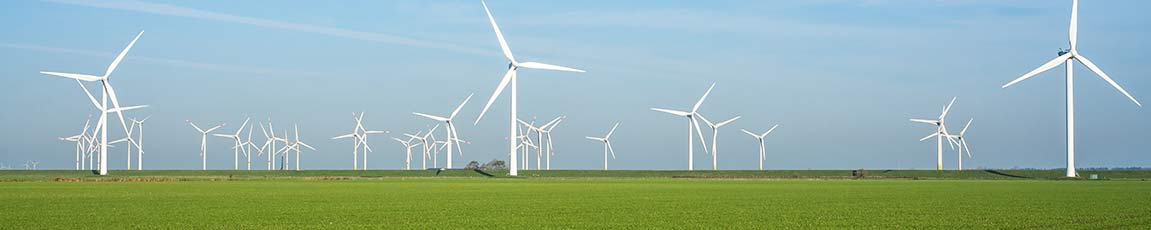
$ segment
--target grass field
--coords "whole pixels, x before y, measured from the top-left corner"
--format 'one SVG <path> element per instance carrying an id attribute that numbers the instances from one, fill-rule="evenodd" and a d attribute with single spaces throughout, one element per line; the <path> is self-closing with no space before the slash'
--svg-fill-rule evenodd
<path id="1" fill-rule="evenodd" d="M 64 171 L 0 171 L 0 202 L 0 229 L 160 228 L 274 228 L 293 227 L 316 228 L 531 228 L 644 228 L 669 229 L 731 228 L 752 229 L 796 228 L 875 229 L 910 228 L 960 229 L 985 228 L 1077 229 L 1151 228 L 1151 182 L 1142 181 L 1150 173 L 1145 171 L 1120 171 L 1104 177 L 1118 179 L 1105 181 L 1056 180 L 1059 171 L 951 172 L 919 171 L 889 171 L 882 175 L 901 179 L 857 180 L 828 179 L 840 177 L 845 170 L 819 171 L 722 171 L 718 172 L 646 171 L 525 171 L 522 178 L 500 178 L 507 173 L 492 172 L 494 179 L 471 171 L 445 171 L 437 178 L 434 171 L 313 171 L 293 172 L 173 171 L 113 172 L 113 177 L 94 177 L 86 172 Z M 177 178 L 181 180 L 145 182 L 55 182 L 56 178 Z M 795 177 L 807 179 L 677 179 L 676 176 L 706 177 L 773 178 Z"/>

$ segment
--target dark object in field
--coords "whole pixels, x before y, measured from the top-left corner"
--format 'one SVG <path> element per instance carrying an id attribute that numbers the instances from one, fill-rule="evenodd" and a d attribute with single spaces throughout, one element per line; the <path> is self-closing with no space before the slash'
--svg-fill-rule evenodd
<path id="1" fill-rule="evenodd" d="M 863 169 L 859 169 L 855 170 L 852 170 L 852 177 L 857 178 L 862 178 L 866 176 L 866 171 Z"/>

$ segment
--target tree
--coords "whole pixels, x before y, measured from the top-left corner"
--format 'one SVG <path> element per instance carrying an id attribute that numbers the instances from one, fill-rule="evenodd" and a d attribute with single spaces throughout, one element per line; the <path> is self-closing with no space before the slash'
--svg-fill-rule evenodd
<path id="1" fill-rule="evenodd" d="M 476 161 L 473 160 L 466 164 L 465 169 L 470 170 L 478 169 L 480 166 L 480 164 Z"/>

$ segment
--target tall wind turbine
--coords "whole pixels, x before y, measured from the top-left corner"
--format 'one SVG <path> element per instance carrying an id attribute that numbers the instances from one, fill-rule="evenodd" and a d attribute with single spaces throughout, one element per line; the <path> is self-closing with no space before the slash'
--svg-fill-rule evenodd
<path id="1" fill-rule="evenodd" d="M 970 151 L 965 138 L 965 133 L 970 126 L 973 120 L 973 117 L 964 127 L 958 135 L 949 136 L 954 139 L 959 148 L 958 153 L 958 165 L 957 169 L 961 171 L 963 168 L 963 154 L 966 150 L 967 157 L 971 158 Z"/>
<path id="2" fill-rule="evenodd" d="M 592 137 L 588 136 L 587 139 L 598 141 L 604 143 L 604 170 L 608 170 L 608 155 L 610 152 L 612 160 L 616 158 L 613 149 L 611 145 L 610 138 L 618 126 L 620 122 L 617 122 L 605 137 Z"/>
<path id="3" fill-rule="evenodd" d="M 89 117 L 84 124 L 82 132 L 78 134 L 73 136 L 60 138 L 60 140 L 65 141 L 72 142 L 76 142 L 75 147 L 75 169 L 80 171 L 82 164 L 82 157 L 84 150 L 86 146 L 85 141 L 87 138 L 87 133 L 90 127 L 91 116 L 89 114 Z"/>
<path id="4" fill-rule="evenodd" d="M 190 121 L 186 121 L 199 132 L 202 134 L 201 148 L 201 153 L 200 155 L 202 159 L 202 170 L 206 170 L 206 142 L 208 134 L 215 130 L 224 126 L 225 124 L 218 125 L 208 129 L 202 129 L 189 120 Z"/>
<path id="5" fill-rule="evenodd" d="M 712 147 L 710 152 L 713 157 L 713 170 L 718 170 L 717 163 L 717 145 L 718 129 L 739 119 L 742 116 L 736 116 L 727 120 L 723 121 L 719 123 L 713 123 L 708 120 L 704 116 L 700 115 L 699 118 L 704 121 L 707 126 L 711 128 L 713 132 Z"/>
<path id="6" fill-rule="evenodd" d="M 516 118 L 518 118 L 517 109 L 517 69 L 521 68 L 558 71 L 575 72 L 586 72 L 583 70 L 554 65 L 535 62 L 518 62 L 514 57 L 504 37 L 485 2 L 481 1 L 498 40 L 502 51 L 504 55 L 509 61 L 508 70 L 491 96 L 481 113 L 476 119 L 475 125 L 481 120 L 492 104 L 507 86 L 510 82 L 511 87 L 510 119 L 509 128 L 510 126 L 509 144 L 510 170 L 509 174 L 512 176 L 518 176 L 517 165 L 517 159 L 515 155 L 516 149 L 517 126 Z"/>
<path id="7" fill-rule="evenodd" d="M 142 30 L 113 61 L 102 76 L 97 76 L 82 74 L 41 71 L 42 74 L 64 77 L 88 82 L 99 81 L 103 88 L 101 103 L 96 106 L 102 111 L 101 117 L 99 123 L 106 123 L 107 118 L 106 115 L 107 111 L 114 111 L 119 118 L 122 127 L 126 133 L 129 131 L 122 112 L 121 107 L 118 101 L 116 92 L 108 81 L 111 74 L 116 68 L 143 33 Z M 99 175 L 107 175 L 107 127 L 103 125 L 100 129 L 99 160 L 100 164 Z M 112 109 L 107 106 L 108 98 L 112 103 Z M 96 102 L 89 92 L 89 98 Z"/>
<path id="8" fill-rule="evenodd" d="M 708 89 L 703 96 L 699 99 L 690 112 L 681 111 L 659 108 L 651 108 L 651 110 L 667 113 L 678 116 L 684 117 L 688 119 L 688 150 L 689 148 L 688 155 L 689 158 L 688 163 L 688 170 L 694 170 L 694 149 L 692 137 L 695 131 L 706 153 L 707 151 L 706 143 L 702 135 L 702 131 L 699 126 L 695 118 L 698 114 L 698 110 L 699 108 L 715 86 L 714 82 Z M 694 125 L 694 131 L 692 130 Z"/>
<path id="9" fill-rule="evenodd" d="M 763 163 L 765 160 L 765 140 L 766 136 L 773 132 L 779 125 L 777 124 L 761 135 L 756 134 L 745 129 L 741 130 L 745 133 L 755 138 L 759 143 L 759 170 L 763 171 Z"/>
<path id="10" fill-rule="evenodd" d="M 271 122 L 269 119 L 268 126 L 267 130 L 262 123 L 260 124 L 261 130 L 265 137 L 265 143 L 259 148 L 261 154 L 266 154 L 267 170 L 273 170 L 274 158 L 277 153 L 278 153 L 276 147 L 275 143 L 279 141 L 282 142 L 287 142 L 286 139 L 281 138 L 275 136 L 275 132 Z"/>
<path id="11" fill-rule="evenodd" d="M 447 118 L 421 113 L 415 112 L 412 114 L 419 116 L 446 123 L 447 141 L 447 149 L 446 168 L 453 168 L 452 152 L 453 151 L 452 147 L 453 143 L 462 155 L 462 148 L 459 146 L 458 135 L 456 128 L 452 121 L 455 117 L 467 103 L 474 94 L 469 94 L 462 103 L 457 106 Z"/>
<path id="12" fill-rule="evenodd" d="M 936 131 L 920 140 L 923 141 L 935 137 L 937 140 L 937 170 L 943 170 L 942 151 L 943 151 L 942 144 L 944 142 L 943 138 L 948 138 L 949 144 L 950 146 L 952 144 L 950 134 L 947 132 L 945 124 L 945 118 L 957 98 L 955 96 L 943 110 L 940 116 L 936 120 L 920 119 L 910 119 L 910 121 L 915 122 L 930 124 L 937 126 Z M 954 148 L 953 144 L 951 147 Z"/>
<path id="13" fill-rule="evenodd" d="M 214 136 L 231 139 L 234 141 L 234 145 L 232 148 L 234 151 L 234 170 L 238 170 L 238 158 L 241 150 L 245 150 L 241 147 L 244 145 L 244 141 L 241 138 L 241 133 L 248 122 L 249 122 L 250 118 L 246 118 L 242 125 L 238 128 L 234 134 L 213 134 Z M 244 154 L 248 154 L 246 151 Z"/>
<path id="14" fill-rule="evenodd" d="M 1090 60 L 1078 52 L 1076 44 L 1077 38 L 1077 16 L 1078 0 L 1073 0 L 1070 24 L 1069 29 L 1069 41 L 1070 49 L 1065 51 L 1060 49 L 1059 56 L 1052 60 L 1014 80 L 1002 86 L 1002 88 L 1006 88 L 1024 80 L 1051 69 L 1061 64 L 1065 64 L 1066 70 L 1066 119 L 1067 139 L 1066 156 L 1067 158 L 1066 177 L 1077 177 L 1074 160 L 1074 153 L 1075 149 L 1074 142 L 1074 82 L 1073 80 L 1072 61 L 1076 60 L 1090 70 L 1132 101 L 1140 108 L 1142 104 L 1117 83 L 1113 80 Z"/>

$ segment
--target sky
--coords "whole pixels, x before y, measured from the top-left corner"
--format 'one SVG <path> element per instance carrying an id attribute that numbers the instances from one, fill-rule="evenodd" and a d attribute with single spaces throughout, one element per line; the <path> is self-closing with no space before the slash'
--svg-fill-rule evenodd
<path id="1" fill-rule="evenodd" d="M 917 140 L 934 131 L 934 126 L 909 122 L 909 118 L 934 118 L 952 97 L 959 97 L 948 119 L 954 133 L 969 119 L 975 119 L 967 135 L 973 156 L 963 162 L 966 168 L 1060 168 L 1065 166 L 1064 68 L 1057 68 L 1003 90 L 999 87 L 1056 56 L 1059 48 L 1066 48 L 1071 1 L 931 1 L 903 0 L 731 1 L 532 1 L 494 0 L 487 2 L 518 60 L 562 65 L 587 70 L 584 74 L 521 69 L 519 76 L 519 118 L 543 122 L 562 115 L 568 118 L 555 129 L 556 169 L 602 169 L 602 145 L 583 137 L 604 135 L 616 121 L 621 123 L 611 140 L 618 159 L 609 160 L 611 169 L 687 169 L 686 119 L 649 110 L 653 107 L 688 110 L 713 82 L 716 86 L 699 111 L 712 120 L 743 117 L 719 130 L 719 169 L 756 169 L 758 158 L 757 141 L 739 130 L 762 132 L 776 124 L 781 125 L 767 140 L 766 169 L 933 169 L 936 161 L 936 143 Z M 0 112 L 0 163 L 16 168 L 29 159 L 41 162 L 39 168 L 72 169 L 75 146 L 56 138 L 78 134 L 86 118 L 99 115 L 73 80 L 39 74 L 40 70 L 99 74 L 139 31 L 146 31 L 110 79 L 122 104 L 151 106 L 124 114 L 130 117 L 152 117 L 145 125 L 145 169 L 200 169 L 200 134 L 185 121 L 204 126 L 226 123 L 219 133 L 235 132 L 245 118 L 274 124 L 279 134 L 298 123 L 301 139 L 319 150 L 303 152 L 303 169 L 350 169 L 352 142 L 330 138 L 350 132 L 355 125 L 351 113 L 365 111 L 365 127 L 393 133 L 371 137 L 370 169 L 395 169 L 403 167 L 404 147 L 386 137 L 427 130 L 435 122 L 410 114 L 414 112 L 446 115 L 469 94 L 475 95 L 457 117 L 459 136 L 469 141 L 454 162 L 506 160 L 510 94 L 504 92 L 481 121 L 472 125 L 508 67 L 479 1 L 341 1 L 333 4 L 310 1 L 98 1 L 4 1 L 0 15 L 0 76 L 5 80 L 0 102 L 10 106 Z M 1151 111 L 1137 106 L 1081 65 L 1075 66 L 1077 160 L 1078 167 L 1148 167 L 1151 163 L 1144 141 L 1151 140 Z M 1151 101 L 1151 70 L 1144 55 L 1151 52 L 1151 16 L 1143 12 L 1151 3 L 1137 0 L 1082 1 L 1077 48 L 1144 104 Z M 231 169 L 233 154 L 229 139 L 208 137 L 208 169 Z M 126 168 L 127 150 L 120 146 L 109 149 L 109 168 Z M 711 157 L 696 143 L 695 169 L 710 169 Z M 945 146 L 944 167 L 955 169 L 957 154 Z M 112 138 L 124 137 L 117 121 L 108 128 Z M 256 142 L 264 141 L 257 127 Z"/>

